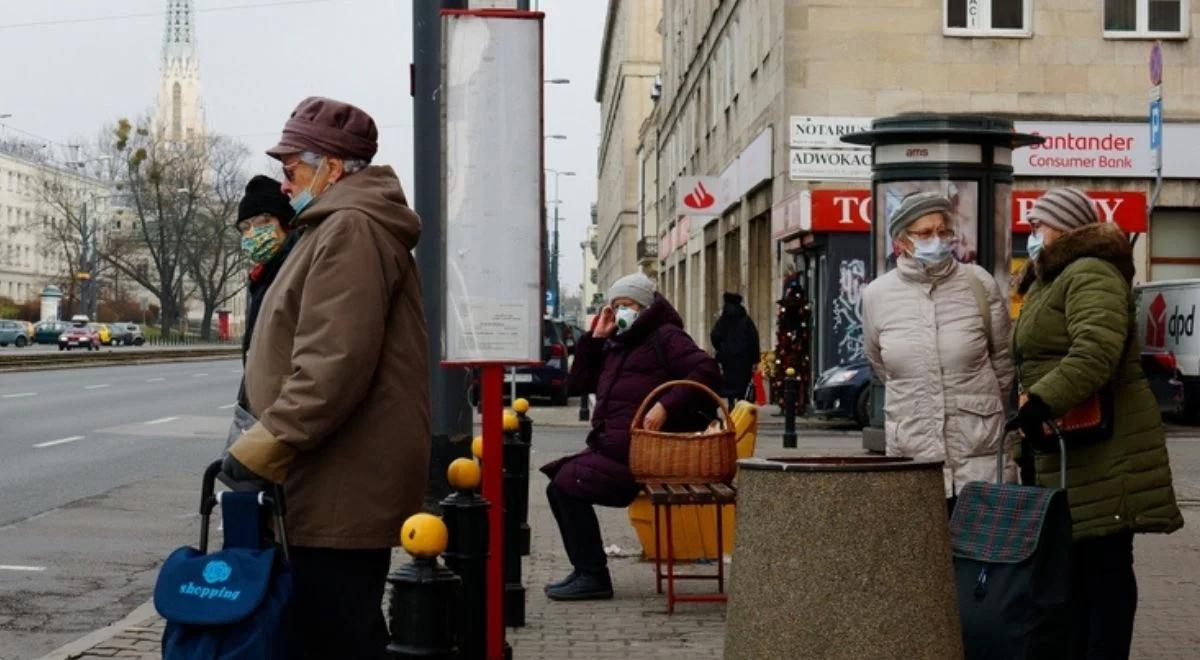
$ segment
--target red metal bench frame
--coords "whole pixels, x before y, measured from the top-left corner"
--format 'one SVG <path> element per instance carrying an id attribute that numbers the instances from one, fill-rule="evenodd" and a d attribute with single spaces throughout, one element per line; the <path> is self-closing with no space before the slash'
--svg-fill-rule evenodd
<path id="1" fill-rule="evenodd" d="M 729 504 L 736 505 L 736 488 L 722 483 L 704 484 L 663 484 L 651 483 L 642 486 L 650 498 L 654 513 L 656 593 L 662 594 L 664 577 L 667 584 L 667 614 L 673 614 L 676 602 L 727 602 L 727 596 L 724 591 L 723 506 Z M 676 574 L 675 567 L 672 509 L 678 505 L 714 506 L 716 510 L 717 574 Z M 675 594 L 675 580 L 716 580 L 718 589 L 716 594 Z M 665 509 L 666 537 L 666 573 L 662 571 L 663 555 L 661 544 L 660 509 Z"/>

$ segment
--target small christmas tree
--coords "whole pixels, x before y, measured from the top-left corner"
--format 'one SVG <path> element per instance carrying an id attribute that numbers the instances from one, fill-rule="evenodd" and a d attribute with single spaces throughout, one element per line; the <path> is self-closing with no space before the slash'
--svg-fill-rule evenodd
<path id="1" fill-rule="evenodd" d="M 806 407 L 811 371 L 810 341 L 811 337 L 810 321 L 811 315 L 811 306 L 802 284 L 801 274 L 797 273 L 788 276 L 784 283 L 782 298 L 777 301 L 777 329 L 773 368 L 771 372 L 771 401 L 778 405 L 783 405 L 784 380 L 787 368 L 793 368 L 798 379 L 797 396 L 797 411 L 802 412 Z"/>

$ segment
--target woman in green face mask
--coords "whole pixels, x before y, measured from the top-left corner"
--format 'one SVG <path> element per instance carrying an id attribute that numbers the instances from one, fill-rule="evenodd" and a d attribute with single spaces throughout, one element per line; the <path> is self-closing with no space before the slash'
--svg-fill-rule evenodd
<path id="1" fill-rule="evenodd" d="M 249 348 L 254 326 L 262 300 L 291 249 L 296 237 L 289 229 L 294 213 L 287 197 L 282 193 L 280 181 L 259 174 L 248 183 L 244 196 L 239 205 L 236 227 L 241 236 L 242 250 L 250 266 L 247 294 L 246 323 L 242 341 L 243 361 Z M 239 402 L 243 401 L 243 393 L 239 390 Z"/>

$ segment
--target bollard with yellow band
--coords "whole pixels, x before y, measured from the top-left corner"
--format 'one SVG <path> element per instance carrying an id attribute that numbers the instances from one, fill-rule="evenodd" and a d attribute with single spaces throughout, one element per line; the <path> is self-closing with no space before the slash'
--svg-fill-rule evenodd
<path id="1" fill-rule="evenodd" d="M 474 459 L 458 458 L 447 469 L 447 481 L 455 491 L 440 503 L 448 532 L 446 550 L 441 554 L 447 566 L 462 579 L 463 598 L 458 616 L 461 630 L 460 646 L 462 658 L 481 658 L 485 657 L 486 631 L 486 582 L 489 530 L 488 512 L 491 504 L 477 494 L 477 490 L 482 480 L 482 473 L 479 463 Z M 482 438 L 476 438 L 473 444 L 473 453 L 482 454 Z"/>
<path id="2" fill-rule="evenodd" d="M 419 513 L 406 520 L 401 531 L 401 544 L 413 558 L 412 562 L 391 572 L 387 579 L 391 586 L 387 600 L 390 642 L 386 650 L 390 658 L 448 660 L 459 657 L 460 631 L 458 614 L 462 599 L 462 580 L 458 575 L 439 564 L 437 557 L 447 548 L 448 530 L 442 519 L 429 514 Z"/>

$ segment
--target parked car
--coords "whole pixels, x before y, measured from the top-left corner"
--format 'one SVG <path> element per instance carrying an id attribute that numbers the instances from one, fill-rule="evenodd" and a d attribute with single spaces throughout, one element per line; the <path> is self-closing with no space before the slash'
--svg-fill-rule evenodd
<path id="1" fill-rule="evenodd" d="M 813 388 L 812 401 L 814 412 L 820 417 L 848 419 L 863 427 L 868 426 L 870 419 L 870 394 L 873 372 L 868 362 L 862 360 L 836 366 L 822 373 Z"/>
<path id="2" fill-rule="evenodd" d="M 86 316 L 79 315 L 72 318 L 72 324 L 59 336 L 58 343 L 60 350 L 70 350 L 74 348 L 84 348 L 88 350 L 100 350 L 101 341 L 99 333 L 93 324 L 89 323 Z"/>
<path id="3" fill-rule="evenodd" d="M 6 346 L 11 343 L 17 347 L 22 348 L 31 343 L 33 338 L 29 331 L 29 327 L 27 323 L 23 321 L 7 320 L 0 320 L 0 346 Z"/>
<path id="4" fill-rule="evenodd" d="M 122 326 L 128 334 L 126 341 L 127 345 L 142 346 L 146 341 L 142 330 L 139 325 L 132 323 L 120 323 L 116 325 Z"/>
<path id="5" fill-rule="evenodd" d="M 506 370 L 504 394 L 506 401 L 511 393 L 511 384 L 515 377 L 517 397 L 529 397 L 548 398 L 553 406 L 563 406 L 568 404 L 567 382 L 569 354 L 573 351 L 575 340 L 575 333 L 571 326 L 560 320 L 543 319 L 542 354 L 542 365 L 517 367 L 514 373 Z M 474 375 L 471 400 L 474 405 L 479 405 L 479 377 L 477 371 Z"/>
<path id="6" fill-rule="evenodd" d="M 106 324 L 98 323 L 90 323 L 91 328 L 96 332 L 102 345 L 112 345 L 112 335 Z"/>
<path id="7" fill-rule="evenodd" d="M 111 345 L 129 345 L 130 334 L 125 324 L 117 323 L 109 323 L 104 325 L 108 328 L 111 338 Z"/>
<path id="8" fill-rule="evenodd" d="M 69 327 L 68 323 L 56 320 L 54 321 L 44 321 L 39 323 L 34 326 L 34 343 L 41 344 L 57 344 L 60 335 Z"/>

